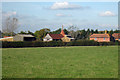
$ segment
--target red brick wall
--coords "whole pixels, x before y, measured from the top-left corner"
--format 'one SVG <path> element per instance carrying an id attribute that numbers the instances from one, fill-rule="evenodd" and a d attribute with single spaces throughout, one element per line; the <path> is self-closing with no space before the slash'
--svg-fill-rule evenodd
<path id="1" fill-rule="evenodd" d="M 100 42 L 110 42 L 110 38 L 105 38 L 105 41 L 104 38 L 96 38 L 97 39 L 95 40 L 95 38 L 89 38 L 91 39 L 89 40 L 93 40 Z"/>

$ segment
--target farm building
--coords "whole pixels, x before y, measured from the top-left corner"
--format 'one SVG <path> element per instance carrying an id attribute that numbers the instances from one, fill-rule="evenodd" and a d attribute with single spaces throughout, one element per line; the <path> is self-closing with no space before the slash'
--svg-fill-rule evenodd
<path id="1" fill-rule="evenodd" d="M 56 41 L 60 40 L 64 42 L 69 42 L 73 40 L 74 38 L 73 39 L 70 35 L 66 35 L 64 32 L 63 27 L 62 25 L 62 29 L 60 34 L 47 34 L 43 39 L 43 41 L 49 42 L 50 41 Z"/>
<path id="2" fill-rule="evenodd" d="M 4 38 L 0 38 L 0 41 L 13 41 L 13 37 L 11 36 L 5 36 Z"/>
<path id="3" fill-rule="evenodd" d="M 107 31 L 105 31 L 105 34 L 93 34 L 90 36 L 90 40 L 94 40 L 100 42 L 110 42 L 111 41 L 111 37 L 108 33 L 107 35 Z"/>
<path id="4" fill-rule="evenodd" d="M 13 37 L 13 41 L 34 41 L 35 39 L 35 37 L 31 35 L 22 34 L 18 34 Z"/>
<path id="5" fill-rule="evenodd" d="M 120 41 L 120 33 L 115 33 L 111 35 L 115 38 L 113 39 Z"/>
<path id="6" fill-rule="evenodd" d="M 65 37 L 61 34 L 48 34 L 44 37 L 43 41 L 48 41 L 46 42 L 52 41 L 56 41 L 61 40 L 61 38 Z"/>

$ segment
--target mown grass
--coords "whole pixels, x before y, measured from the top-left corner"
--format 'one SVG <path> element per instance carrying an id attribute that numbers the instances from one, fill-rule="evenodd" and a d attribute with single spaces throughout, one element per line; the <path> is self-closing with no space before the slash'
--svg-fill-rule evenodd
<path id="1" fill-rule="evenodd" d="M 110 47 L 102 46 L 96 47 L 90 46 L 92 47 L 86 46 L 87 47 L 83 46 L 79 47 L 57 47 L 51 48 L 53 47 L 35 48 L 6 48 L 2 49 L 2 72 L 3 78 L 117 78 L 118 76 L 118 47 L 116 46 L 108 46 Z"/>

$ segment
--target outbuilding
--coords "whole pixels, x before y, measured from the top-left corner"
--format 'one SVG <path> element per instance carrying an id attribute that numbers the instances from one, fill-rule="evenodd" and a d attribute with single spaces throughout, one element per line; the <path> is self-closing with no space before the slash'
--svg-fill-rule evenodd
<path id="1" fill-rule="evenodd" d="M 120 33 L 115 33 L 111 35 L 115 38 L 113 39 L 120 41 Z"/>
<path id="2" fill-rule="evenodd" d="M 13 41 L 34 41 L 35 39 L 35 37 L 29 34 L 18 34 L 13 37 Z"/>
<path id="3" fill-rule="evenodd" d="M 13 37 L 11 36 L 5 36 L 4 38 L 0 38 L 0 41 L 13 41 Z"/>

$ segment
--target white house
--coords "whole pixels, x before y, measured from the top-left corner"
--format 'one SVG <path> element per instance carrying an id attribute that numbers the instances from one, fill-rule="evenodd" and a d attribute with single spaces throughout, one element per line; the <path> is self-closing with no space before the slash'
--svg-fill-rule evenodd
<path id="1" fill-rule="evenodd" d="M 55 40 L 54 41 L 62 40 L 60 39 L 64 37 L 62 34 L 47 34 L 43 39 L 43 41 L 47 41 L 47 42 Z"/>

